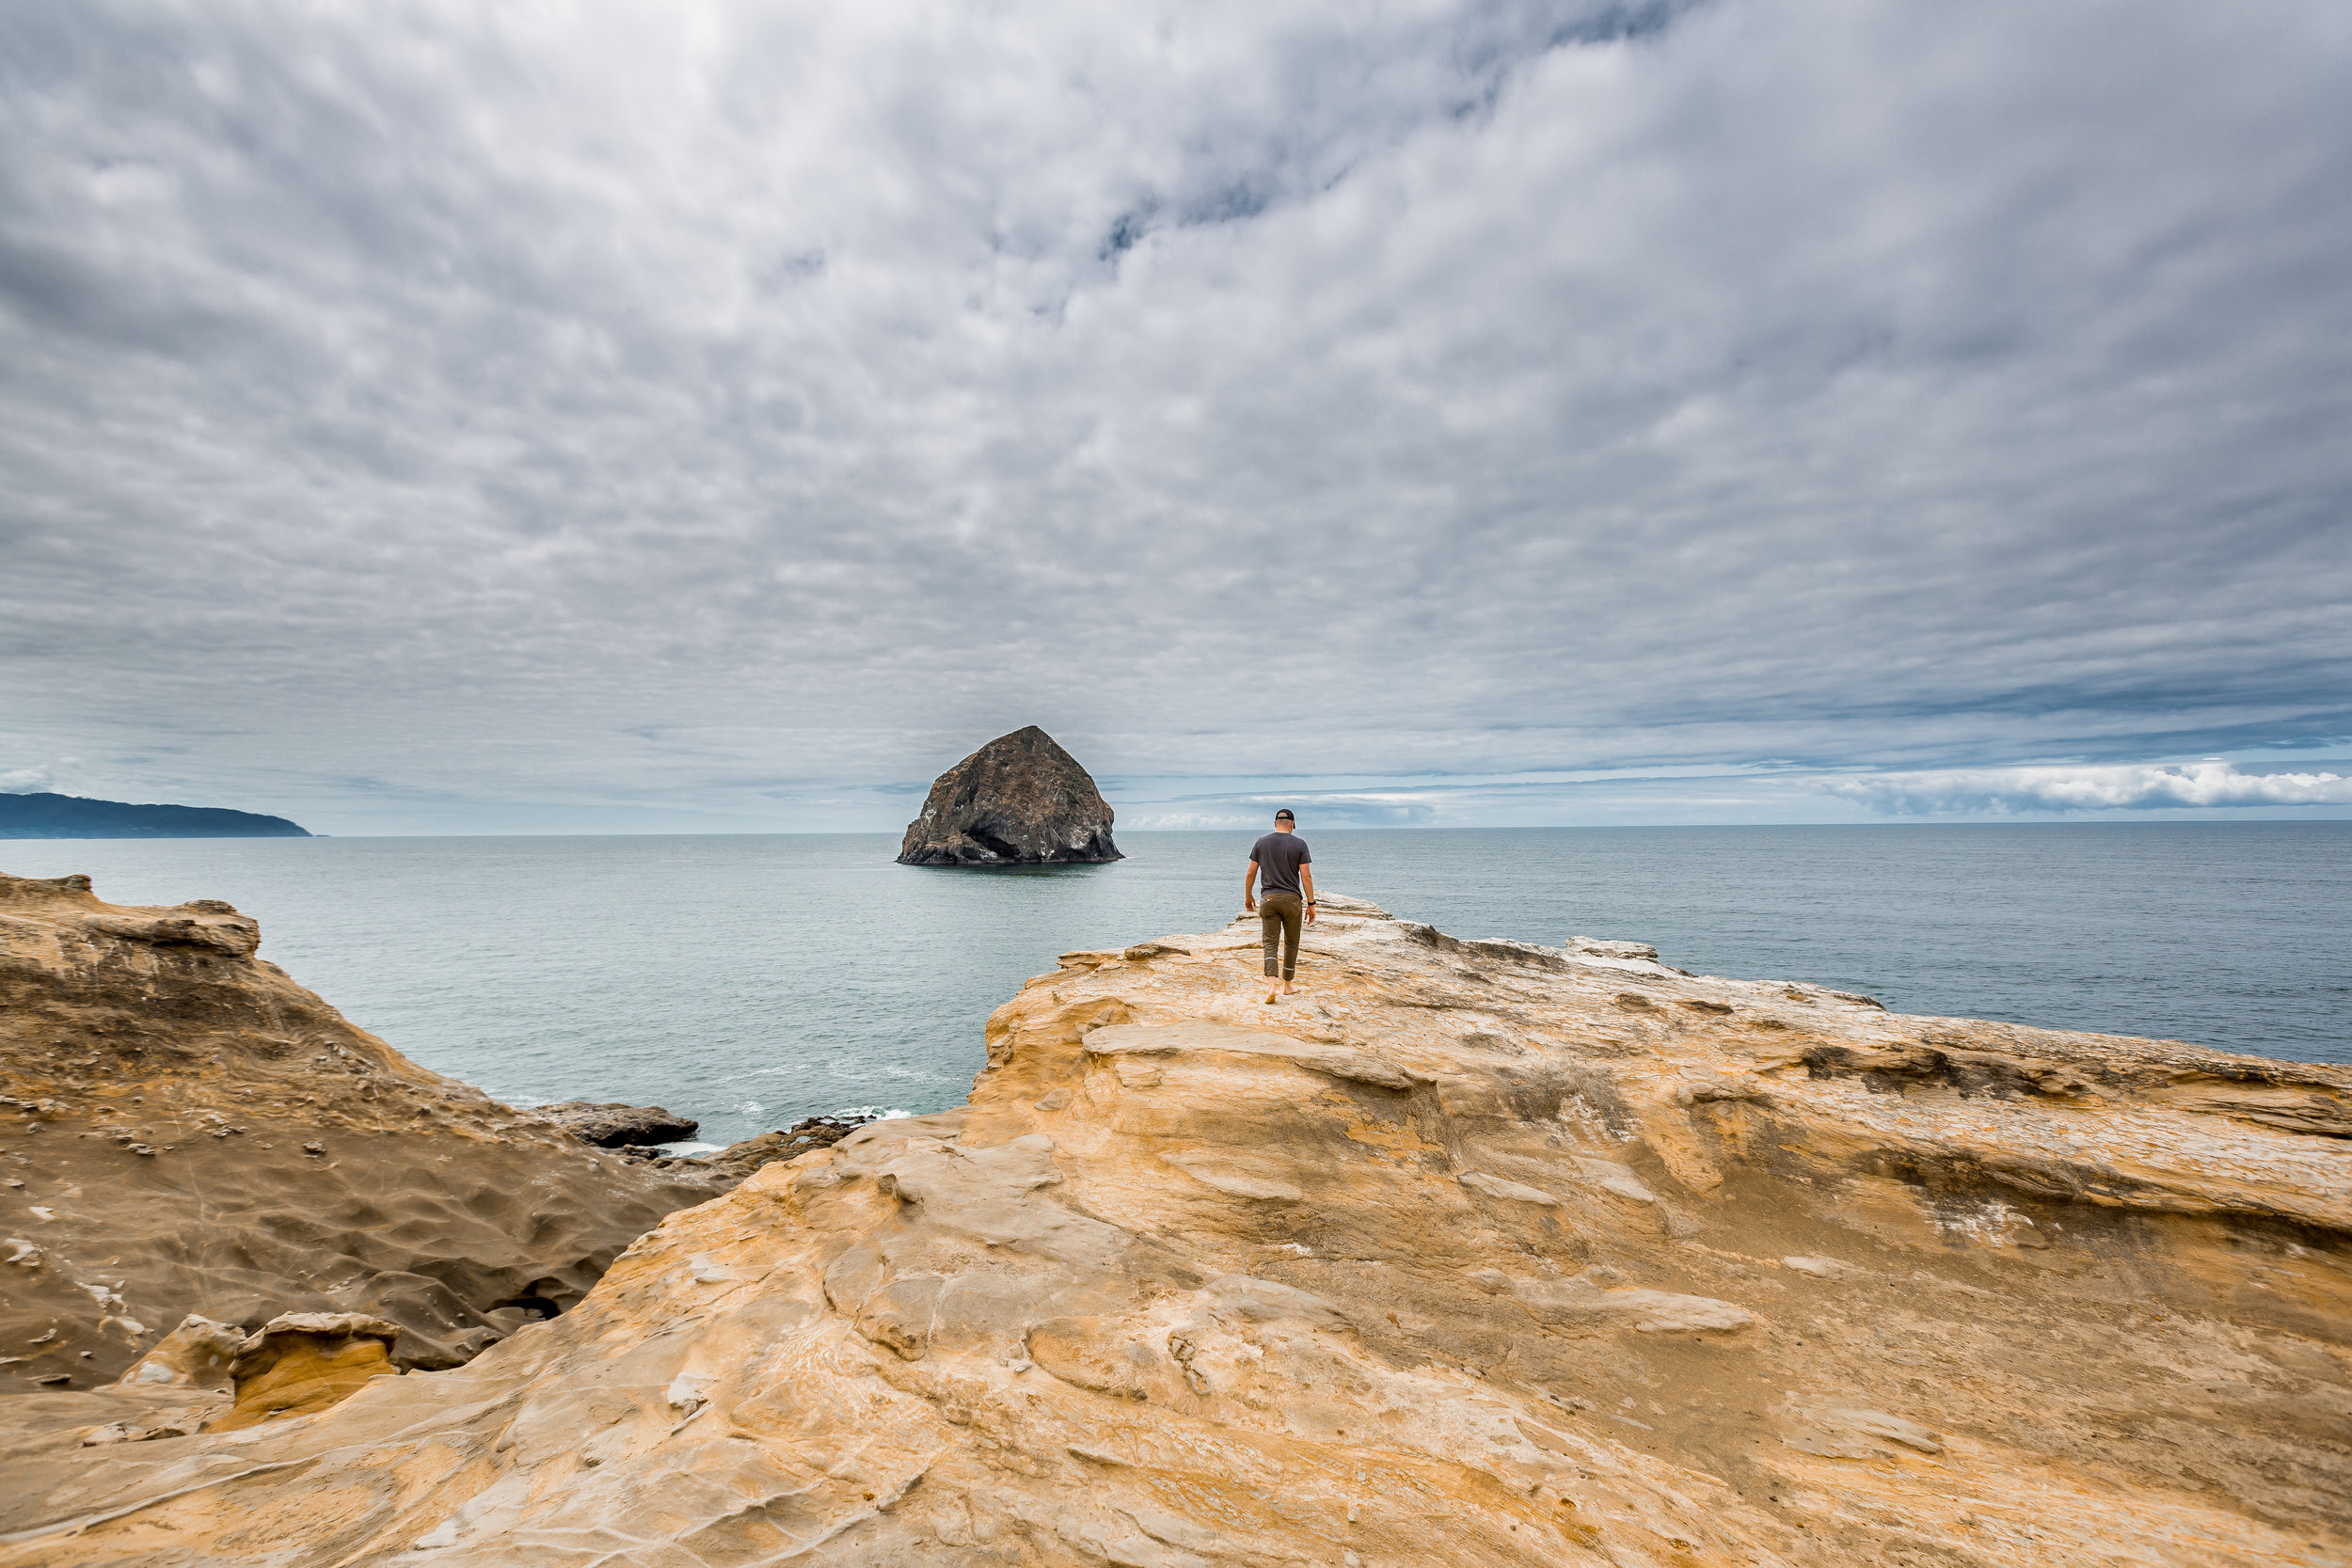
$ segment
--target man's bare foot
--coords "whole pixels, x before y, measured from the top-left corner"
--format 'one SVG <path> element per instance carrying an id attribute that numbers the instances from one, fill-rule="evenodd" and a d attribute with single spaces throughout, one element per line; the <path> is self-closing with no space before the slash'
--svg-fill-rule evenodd
<path id="1" fill-rule="evenodd" d="M 1278 1000 L 1279 993 L 1270 989 L 1265 998 L 1265 1005 L 1274 1005 Z"/>

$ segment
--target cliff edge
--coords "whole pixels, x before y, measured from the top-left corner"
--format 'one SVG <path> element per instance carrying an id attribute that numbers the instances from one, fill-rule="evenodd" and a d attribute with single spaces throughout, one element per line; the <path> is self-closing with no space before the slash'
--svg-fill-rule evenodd
<path id="1" fill-rule="evenodd" d="M 928 795 L 922 813 L 907 829 L 898 863 L 910 865 L 967 866 L 1104 863 L 1122 859 L 1110 835 L 1115 815 L 1084 768 L 1041 728 L 1033 725 L 996 738 L 938 777 Z"/>
<path id="2" fill-rule="evenodd" d="M 86 1449 L 19 1443 L 0 1519 L 0 1562 L 405 1563 L 1271 1564 L 1975 1564 L 2333 1563 L 2350 1547 L 2352 1070 L 2231 1056 L 2177 1044 L 1906 1016 L 1815 986 L 1686 976 L 1627 946 L 1465 942 L 1331 895 L 1308 938 L 1296 1004 L 1260 1004 L 1255 926 L 1067 956 L 990 1020 L 987 1063 L 964 1109 L 866 1127 L 669 1220 L 628 1250 L 578 1307 L 445 1373 L 373 1380 L 334 1409 L 222 1434 Z"/>
<path id="3" fill-rule="evenodd" d="M 556 1125 L 417 1066 L 259 957 L 259 924 L 218 900 L 145 909 L 101 902 L 87 878 L 0 879 L 0 1387 L 87 1388 L 114 1378 L 190 1314 L 252 1329 L 285 1312 L 370 1313 L 399 1325 L 398 1360 L 405 1367 L 452 1367 L 514 1328 L 576 1303 L 621 1250 L 670 1211 L 711 1197 L 726 1180 L 691 1171 L 651 1169 L 585 1147 Z"/>

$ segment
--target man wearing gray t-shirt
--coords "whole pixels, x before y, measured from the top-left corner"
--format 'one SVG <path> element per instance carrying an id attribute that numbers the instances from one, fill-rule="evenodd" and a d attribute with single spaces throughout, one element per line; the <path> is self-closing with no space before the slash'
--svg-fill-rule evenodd
<path id="1" fill-rule="evenodd" d="M 1293 978 L 1304 923 L 1316 919 L 1311 858 L 1306 842 L 1295 834 L 1294 814 L 1286 807 L 1277 813 L 1274 831 L 1256 841 L 1245 879 L 1245 913 L 1257 911 L 1261 917 L 1265 975 L 1271 983 L 1279 977 L 1279 990 L 1270 983 L 1266 1003 L 1295 992 Z M 1262 880 L 1263 897 L 1257 890 Z"/>

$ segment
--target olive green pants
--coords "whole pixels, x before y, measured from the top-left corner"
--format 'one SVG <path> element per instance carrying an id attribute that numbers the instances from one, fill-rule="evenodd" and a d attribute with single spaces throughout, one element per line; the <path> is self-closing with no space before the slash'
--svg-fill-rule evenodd
<path id="1" fill-rule="evenodd" d="M 1278 946 L 1280 957 L 1279 974 L 1284 982 L 1293 979 L 1303 925 L 1303 904 L 1299 895 L 1285 893 L 1263 895 L 1260 902 L 1265 976 L 1272 978 L 1278 975 Z"/>

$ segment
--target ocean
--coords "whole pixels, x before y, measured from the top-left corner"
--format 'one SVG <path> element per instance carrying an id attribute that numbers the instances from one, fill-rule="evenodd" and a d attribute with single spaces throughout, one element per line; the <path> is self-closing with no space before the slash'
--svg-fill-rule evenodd
<path id="1" fill-rule="evenodd" d="M 101 897 L 128 904 L 223 897 L 262 921 L 262 954 L 413 1059 L 520 1105 L 575 1099 L 657 1104 L 701 1119 L 701 1138 L 718 1144 L 842 1108 L 926 1112 L 961 1102 L 982 1059 L 985 1017 L 1062 951 L 1216 928 L 1237 912 L 1250 833 L 1120 833 L 1128 860 L 1104 866 L 975 871 L 898 867 L 896 835 L 13 841 L 0 846 L 0 870 L 35 877 L 88 872 Z M 2183 1039 L 2238 1053 L 2352 1063 L 2352 822 L 2100 824 L 1309 832 L 1319 884 L 1456 933 L 1557 944 L 1573 935 L 1652 942 L 1665 961 L 1704 974 L 1806 980 L 1874 995 L 1893 1009 Z"/>

